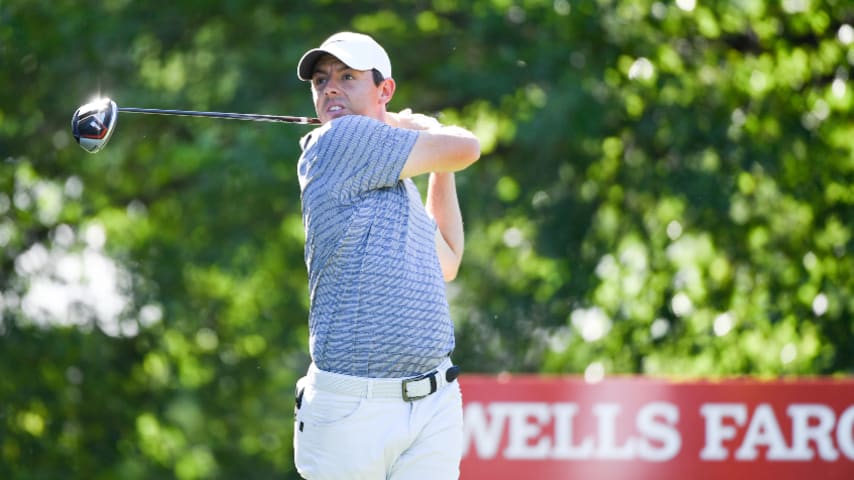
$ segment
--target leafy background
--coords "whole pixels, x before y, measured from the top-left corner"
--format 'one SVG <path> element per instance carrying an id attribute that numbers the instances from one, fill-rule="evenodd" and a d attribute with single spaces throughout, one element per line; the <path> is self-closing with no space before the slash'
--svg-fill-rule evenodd
<path id="1" fill-rule="evenodd" d="M 167 2 L 2 0 L 0 12 L 0 477 L 9 479 L 296 478 L 291 459 L 292 385 L 307 366 L 307 298 L 295 164 L 299 139 L 310 127 L 122 114 L 108 149 L 91 156 L 76 146 L 68 125 L 72 111 L 95 95 L 108 95 L 123 106 L 312 115 L 309 89 L 294 76 L 298 57 L 337 30 L 371 33 L 388 48 L 399 88 L 390 108 L 427 112 L 476 131 L 485 149 L 481 162 L 457 176 L 468 238 L 461 276 L 448 287 L 459 338 L 455 358 L 470 372 L 537 372 L 600 375 L 711 376 L 851 375 L 854 370 L 854 207 L 854 138 L 852 72 L 854 61 L 854 8 L 846 1 L 547 0 L 242 2 L 233 0 Z"/>

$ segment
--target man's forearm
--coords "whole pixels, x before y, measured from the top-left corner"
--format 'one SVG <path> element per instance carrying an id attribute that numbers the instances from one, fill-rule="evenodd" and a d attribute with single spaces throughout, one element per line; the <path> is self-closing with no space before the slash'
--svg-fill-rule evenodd
<path id="1" fill-rule="evenodd" d="M 453 173 L 430 173 L 427 195 L 426 208 L 436 221 L 438 229 L 437 248 L 445 277 L 449 279 L 454 277 L 462 259 L 464 247 L 464 234 L 462 218 L 455 185 L 455 178 Z"/>
<path id="2" fill-rule="evenodd" d="M 400 173 L 400 178 L 409 178 L 431 172 L 452 172 L 464 169 L 480 158 L 480 143 L 476 136 L 471 132 L 461 127 L 443 125 L 436 119 L 426 115 L 414 113 L 407 109 L 398 113 L 386 112 L 385 117 L 386 123 L 393 127 L 421 131 Z"/>

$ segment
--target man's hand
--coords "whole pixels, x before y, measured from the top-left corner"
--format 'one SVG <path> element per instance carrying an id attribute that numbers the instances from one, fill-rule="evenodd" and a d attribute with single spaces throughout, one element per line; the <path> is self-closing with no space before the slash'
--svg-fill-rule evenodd
<path id="1" fill-rule="evenodd" d="M 479 159 L 480 155 L 480 146 L 479 141 L 473 133 L 459 126 L 444 126 L 436 119 L 426 115 L 412 113 L 410 109 L 406 109 L 398 113 L 386 112 L 386 121 L 390 126 L 419 131 L 418 139 L 412 149 L 400 174 L 400 179 L 409 178 L 431 172 L 452 172 L 462 170 Z"/>
<path id="2" fill-rule="evenodd" d="M 386 112 L 387 123 L 394 127 L 412 130 L 427 130 L 441 128 L 442 124 L 435 118 L 423 114 L 413 113 L 411 109 L 407 108 L 397 113 L 391 112 Z"/>

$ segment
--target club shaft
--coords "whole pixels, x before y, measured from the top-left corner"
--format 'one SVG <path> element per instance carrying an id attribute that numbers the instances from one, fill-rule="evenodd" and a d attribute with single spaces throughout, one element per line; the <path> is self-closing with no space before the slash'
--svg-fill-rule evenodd
<path id="1" fill-rule="evenodd" d="M 120 107 L 117 111 L 122 112 L 158 115 L 184 116 L 203 117 L 266 122 L 296 123 L 299 124 L 321 124 L 320 119 L 308 117 L 291 116 L 256 114 L 230 113 L 177 110 L 171 110 L 125 107 Z"/>

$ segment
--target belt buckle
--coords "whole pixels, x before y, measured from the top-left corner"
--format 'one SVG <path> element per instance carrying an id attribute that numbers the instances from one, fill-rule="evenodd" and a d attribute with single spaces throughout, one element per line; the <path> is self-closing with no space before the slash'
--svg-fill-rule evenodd
<path id="1" fill-rule="evenodd" d="M 438 371 L 434 371 L 432 372 L 408 379 L 402 381 L 402 397 L 404 401 L 410 402 L 424 398 L 437 391 L 437 383 L 436 378 Z M 418 395 L 410 396 L 407 392 L 407 384 L 417 382 L 426 379 L 430 379 L 430 391 L 423 395 Z"/>

